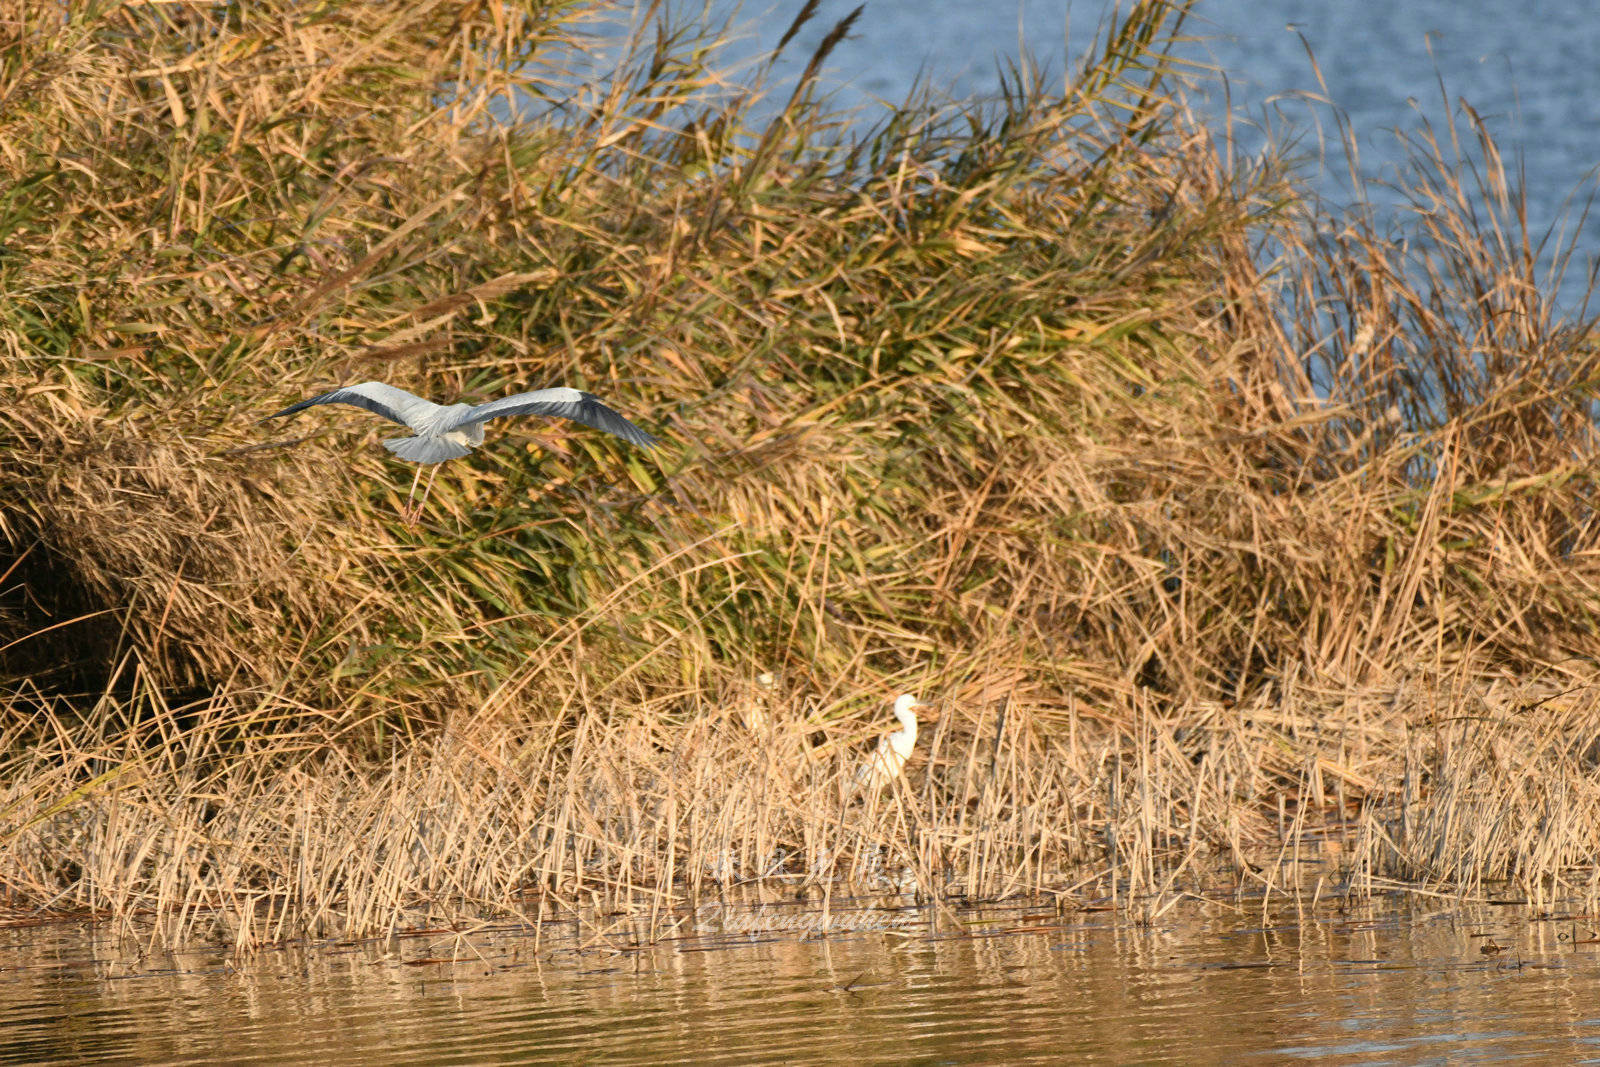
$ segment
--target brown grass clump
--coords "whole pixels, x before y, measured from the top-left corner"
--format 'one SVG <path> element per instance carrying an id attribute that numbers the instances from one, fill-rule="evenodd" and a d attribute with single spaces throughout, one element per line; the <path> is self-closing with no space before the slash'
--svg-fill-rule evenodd
<path id="1" fill-rule="evenodd" d="M 259 586 L 190 610 L 132 611 L 186 591 L 175 558 L 152 554 L 136 592 L 106 584 L 99 561 L 49 547 L 65 516 L 121 559 L 120 542 L 164 539 L 166 518 L 89 510 L 74 492 L 61 514 L 34 509 L 48 465 L 16 471 L 13 553 L 44 540 L 34 567 L 72 598 L 30 596 L 9 612 L 19 636 L 83 609 L 112 611 L 144 668 L 166 683 L 215 684 L 217 662 L 324 704 L 350 697 L 325 679 L 339 662 L 382 677 L 363 690 L 404 714 L 419 699 L 479 700 L 572 614 L 585 611 L 594 684 L 706 685 L 723 665 L 808 663 L 838 673 L 886 639 L 898 647 L 877 669 L 978 637 L 986 658 L 1034 659 L 1036 640 L 999 620 L 1026 608 L 1055 641 L 1076 631 L 1120 647 L 1127 621 L 1109 601 L 1086 612 L 1060 597 L 1107 563 L 1100 501 L 1166 493 L 1124 458 L 1128 441 L 1170 442 L 1176 425 L 1227 422 L 1226 364 L 1209 359 L 1220 259 L 1259 214 L 1250 188 L 1220 182 L 1205 143 L 1158 132 L 1172 112 L 1161 90 L 1166 61 L 1151 45 L 1173 10 L 1148 3 L 1117 24 L 1071 94 L 1050 104 L 1034 89 L 965 117 L 913 104 L 859 144 L 832 145 L 805 81 L 776 119 L 750 130 L 750 97 L 707 105 L 711 73 L 698 66 L 625 65 L 612 93 L 577 97 L 542 123 L 506 128 L 485 122 L 491 101 L 554 94 L 545 72 L 579 42 L 552 25 L 463 11 L 459 37 L 441 33 L 435 13 L 367 27 L 368 8 L 340 4 L 309 26 L 260 5 L 215 28 L 199 15 L 148 36 L 150 55 L 121 47 L 129 12 L 43 27 L 94 59 L 63 102 L 35 87 L 54 124 L 19 127 L 12 153 L 18 173 L 66 151 L 91 161 L 53 195 L 100 204 L 92 178 L 182 142 L 186 170 L 147 168 L 97 215 L 95 231 L 28 200 L 15 227 L 30 240 L 29 276 L 51 279 L 9 323 L 21 375 L 70 378 L 94 403 L 50 417 L 87 423 L 75 436 L 185 440 L 206 455 L 181 481 L 273 487 L 248 504 L 278 537 L 278 559 L 251 557 Z M 328 412 L 247 434 L 245 417 L 328 384 L 378 374 L 426 392 L 488 394 L 559 379 L 591 387 L 676 440 L 673 451 L 642 457 L 585 435 L 530 462 L 510 440 L 453 469 L 436 493 L 435 527 L 418 539 L 393 528 L 391 467 Z M 262 444 L 283 433 L 312 433 L 350 473 L 312 475 Z M 1117 584 L 1148 582 L 1150 544 L 1113 542 Z M 137 121 L 110 142 L 86 103 L 110 95 Z M 325 68 L 288 59 L 374 38 Z M 541 62 L 501 70 L 484 57 L 522 54 L 537 41 Z M 291 594 L 328 575 L 309 618 Z M 435 106 L 443 83 L 476 87 L 454 107 Z M 47 456 L 28 421 L 18 427 L 19 451 Z M 379 95 L 370 83 L 384 63 L 394 89 Z"/>
<path id="2" fill-rule="evenodd" d="M 1129 719 L 1084 707 L 948 705 L 904 777 L 878 795 L 855 796 L 850 783 L 874 728 L 781 688 L 769 701 L 770 725 L 753 735 L 731 701 L 695 704 L 686 723 L 680 705 L 590 707 L 546 724 L 502 717 L 452 718 L 384 758 L 355 756 L 345 724 L 307 722 L 304 709 L 243 699 L 172 709 L 150 694 L 131 707 L 107 702 L 88 722 L 51 715 L 11 725 L 0 795 L 8 890 L 13 900 L 65 903 L 109 918 L 162 917 L 157 935 L 176 944 L 197 937 L 247 947 L 288 938 L 353 936 L 475 916 L 535 917 L 547 907 L 594 916 L 625 910 L 667 933 L 686 906 L 752 883 L 776 883 L 825 905 L 831 893 L 851 890 L 968 899 L 1051 893 L 1064 902 L 1099 894 L 1151 918 L 1186 894 L 1357 895 L 1403 887 L 1468 895 L 1523 895 L 1541 903 L 1595 893 L 1597 711 L 1592 694 L 1579 701 L 1516 684 L 1451 692 L 1410 684 L 1396 689 L 1291 690 L 1279 701 L 1161 713 L 1144 701 Z"/>
<path id="3" fill-rule="evenodd" d="M 394 925 L 427 910 L 516 908 L 523 892 L 658 907 L 749 878 L 866 882 L 931 891 L 1170 893 L 1224 861 L 1242 886 L 1414 884 L 1555 894 L 1589 886 L 1597 605 L 1592 324 L 1562 319 L 1494 144 L 1476 118 L 1416 146 L 1416 220 L 1316 213 L 1275 158 L 1246 167 L 1188 119 L 1167 48 L 1189 5 L 1146 1 L 1112 22 L 1063 94 L 1019 77 L 1001 101 L 955 108 L 915 99 L 844 138 L 812 80 L 725 91 L 708 30 L 664 28 L 592 85 L 563 74 L 587 46 L 575 9 L 528 11 L 492 4 L 301 6 L 270 1 L 226 8 L 28 6 L 0 45 L 0 165 L 15 194 L 0 203 L 0 427 L 0 665 L 12 681 L 0 751 L 0 880 L 27 900 L 216 924 L 235 942 Z M 368 418 L 325 408 L 264 428 L 253 419 L 332 383 L 369 378 L 474 399 L 558 381 L 591 389 L 671 443 L 648 455 L 586 433 L 523 423 L 441 472 L 422 528 L 401 527 L 394 506 L 403 482 Z M 894 692 L 911 687 L 948 708 L 908 778 L 881 798 L 850 798 L 846 784 Z M 758 670 L 783 678 L 759 730 L 737 711 Z"/>
<path id="4" fill-rule="evenodd" d="M 4 619 L 0 637 L 13 645 L 5 661 L 26 669 L 31 688 L 105 684 L 108 668 L 146 671 L 169 686 L 208 684 L 235 676 L 265 680 L 281 675 L 285 647 L 328 619 L 333 608 L 353 609 L 352 587 L 308 580 L 285 565 L 285 538 L 301 543 L 300 564 L 314 574 L 331 577 L 343 568 L 316 535 L 318 524 L 306 508 L 311 493 L 291 497 L 282 487 L 209 457 L 185 437 L 154 437 L 135 423 L 106 420 L 66 387 L 49 394 L 51 418 L 38 418 L 28 406 L 5 417 L 16 437 L 26 442 L 4 476 L 16 495 L 0 521 L 14 550 L 12 579 L 28 592 L 27 602 Z M 314 484 L 313 469 L 302 461 L 293 467 Z"/>

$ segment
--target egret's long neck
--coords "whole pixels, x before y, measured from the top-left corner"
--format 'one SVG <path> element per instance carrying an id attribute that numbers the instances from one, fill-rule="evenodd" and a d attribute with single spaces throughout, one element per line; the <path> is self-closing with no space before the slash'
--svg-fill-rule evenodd
<path id="1" fill-rule="evenodd" d="M 914 711 L 907 710 L 903 711 L 896 711 L 895 715 L 902 727 L 901 733 L 909 742 L 914 744 L 918 730 L 918 723 Z"/>

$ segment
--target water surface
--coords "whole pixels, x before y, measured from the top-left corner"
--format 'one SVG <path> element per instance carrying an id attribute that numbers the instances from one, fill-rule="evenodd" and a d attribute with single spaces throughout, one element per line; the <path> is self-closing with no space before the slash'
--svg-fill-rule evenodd
<path id="1" fill-rule="evenodd" d="M 267 952 L 237 971 L 216 956 L 140 957 L 126 944 L 90 928 L 46 927 L 0 931 L 0 1063 L 443 1063 L 604 1061 L 617 1063 L 1092 1062 L 1271 1062 L 1398 1063 L 1600 1059 L 1600 950 L 1591 918 L 1542 916 L 1522 907 L 1449 909 L 1388 904 L 1346 912 L 1207 904 L 1182 904 L 1146 927 L 1115 911 L 1064 911 L 1040 903 L 934 915 L 929 909 L 835 906 L 828 916 L 791 906 L 735 915 L 710 909 L 654 945 L 630 948 L 629 925 L 555 924 L 538 935 L 514 926 L 406 937 L 393 942 Z"/>
<path id="2" fill-rule="evenodd" d="M 1417 134 L 1425 119 L 1440 129 L 1461 100 L 1480 113 L 1527 197 L 1529 226 L 1535 238 L 1553 228 L 1577 245 L 1580 255 L 1561 289 L 1562 307 L 1576 312 L 1586 289 L 1582 266 L 1595 258 L 1598 219 L 1574 236 L 1577 217 L 1567 211 L 1569 198 L 1591 193 L 1600 156 L 1593 102 L 1600 97 L 1600 10 L 1589 0 L 1404 0 L 1200 0 L 1182 31 L 1193 39 L 1180 53 L 1212 74 L 1196 79 L 1195 102 L 1219 132 L 1230 108 L 1242 143 L 1253 148 L 1263 143 L 1250 124 L 1270 126 L 1280 138 L 1295 140 L 1314 189 L 1335 205 L 1351 202 L 1351 178 L 1333 118 L 1335 108 L 1347 117 L 1357 146 L 1357 171 L 1374 185 L 1363 194 L 1387 213 L 1405 201 L 1387 187 L 1402 177 L 1408 153 L 1396 133 Z M 920 79 L 955 100 L 993 97 L 1000 89 L 1000 74 L 1026 54 L 1058 89 L 1070 64 L 1078 63 L 1113 4 L 1107 0 L 1016 0 L 978 5 L 965 0 L 868 0 L 849 37 L 835 49 L 821 79 L 838 104 L 872 122 L 884 103 L 902 103 Z M 711 0 L 712 14 L 731 19 L 744 35 L 738 54 L 757 55 L 773 48 L 801 5 L 798 0 Z M 822 0 L 816 17 L 796 39 L 778 72 L 791 83 L 826 33 L 861 0 Z M 678 3 L 680 11 L 700 11 L 698 4 Z"/>

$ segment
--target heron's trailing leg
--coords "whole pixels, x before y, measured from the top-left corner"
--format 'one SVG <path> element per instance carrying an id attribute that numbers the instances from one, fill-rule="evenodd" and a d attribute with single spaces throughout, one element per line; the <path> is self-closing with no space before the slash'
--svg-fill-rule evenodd
<path id="1" fill-rule="evenodd" d="M 422 500 L 418 501 L 414 510 L 412 506 L 412 501 L 415 496 L 415 489 L 420 477 L 422 467 L 418 466 L 411 486 L 403 516 L 406 526 L 414 526 L 420 518 L 421 513 L 431 490 L 432 483 L 438 471 L 438 464 L 432 464 L 430 472 L 430 478 L 425 488 Z"/>

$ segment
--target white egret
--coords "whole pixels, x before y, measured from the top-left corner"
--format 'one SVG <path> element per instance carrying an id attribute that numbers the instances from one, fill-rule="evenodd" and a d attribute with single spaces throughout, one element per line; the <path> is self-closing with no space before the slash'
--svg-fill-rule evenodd
<path id="1" fill-rule="evenodd" d="M 769 713 L 770 699 L 776 688 L 776 677 L 770 672 L 763 672 L 757 676 L 754 682 L 753 692 L 749 693 L 742 707 L 742 717 L 747 728 L 750 732 L 758 734 L 765 732 L 770 724 L 771 718 Z"/>
<path id="2" fill-rule="evenodd" d="M 415 435 L 383 440 L 383 445 L 400 458 L 419 464 L 407 501 L 405 516 L 409 525 L 419 518 L 438 468 L 434 467 L 422 500 L 412 514 L 411 504 L 422 467 L 465 456 L 484 441 L 483 422 L 500 416 L 530 414 L 564 418 L 616 435 L 636 445 L 649 448 L 658 441 L 587 392 L 561 386 L 516 394 L 477 405 L 460 403 L 442 407 L 403 389 L 372 380 L 322 393 L 266 417 L 273 418 L 289 415 L 318 404 L 339 403 L 360 407 L 410 428 Z"/>
<path id="3" fill-rule="evenodd" d="M 875 750 L 867 762 L 858 769 L 854 781 L 855 790 L 876 791 L 900 775 L 915 745 L 918 732 L 917 710 L 932 711 L 931 707 L 918 701 L 915 695 L 907 693 L 898 697 L 894 705 L 894 715 L 902 728 L 881 737 Z"/>

